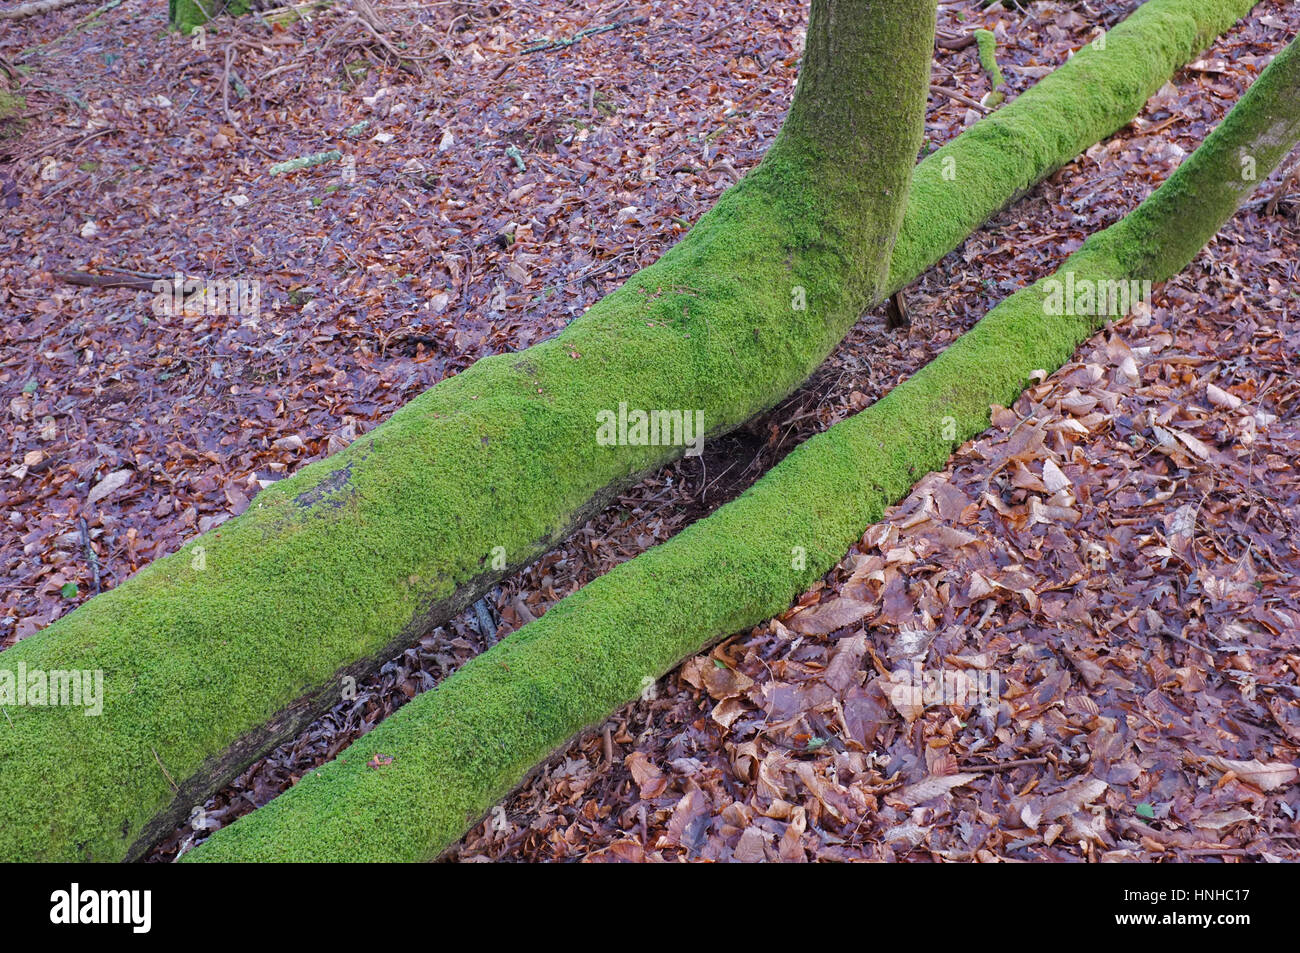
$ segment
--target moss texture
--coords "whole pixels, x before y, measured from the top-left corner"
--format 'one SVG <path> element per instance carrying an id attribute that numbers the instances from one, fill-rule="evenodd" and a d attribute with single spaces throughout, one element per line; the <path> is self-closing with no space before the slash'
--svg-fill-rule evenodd
<path id="1" fill-rule="evenodd" d="M 915 154 L 912 126 L 897 136 L 909 98 L 924 95 L 930 50 L 913 24 L 932 7 L 900 6 L 907 30 L 884 30 L 841 53 L 858 66 L 839 81 L 860 94 L 835 98 L 834 76 L 814 64 L 815 50 L 830 56 L 837 36 L 823 19 L 809 22 L 809 59 L 790 118 L 763 163 L 725 196 L 675 248 L 553 339 L 520 353 L 490 357 L 425 393 L 345 451 L 263 491 L 245 514 L 206 534 L 6 652 L 0 665 L 104 670 L 107 709 L 100 719 L 61 709 L 15 709 L 12 730 L 0 731 L 0 859 L 118 859 L 130 855 L 163 812 L 187 811 L 277 739 L 249 737 L 306 695 L 324 699 L 344 669 L 441 623 L 505 573 L 490 561 L 501 550 L 509 567 L 524 564 L 559 540 L 614 488 L 683 453 L 681 447 L 603 447 L 594 441 L 596 410 L 617 408 L 703 410 L 710 433 L 727 430 L 778 401 L 806 379 L 866 307 L 882 297 L 880 263 L 907 179 L 894 159 Z M 1081 53 L 1063 68 L 1082 88 L 1044 78 L 1051 95 L 1030 91 L 919 165 L 886 284 L 907 283 L 1015 195 L 1137 112 L 1143 97 L 1250 3 L 1153 0 L 1133 15 L 1151 35 Z M 957 178 L 943 177 L 943 157 L 956 157 Z M 873 61 L 894 64 L 884 77 L 871 74 Z M 1104 77 L 1138 75 L 1114 88 Z M 791 308 L 800 287 L 807 310 Z M 864 173 L 846 177 L 839 162 Z M 1065 118 L 1082 101 L 1078 122 Z"/>
<path id="2" fill-rule="evenodd" d="M 185 859 L 213 861 L 385 861 L 430 859 L 454 841 L 556 746 L 636 696 L 646 676 L 658 677 L 713 640 L 771 617 L 835 563 L 868 525 L 927 472 L 943 466 L 956 445 L 988 427 L 990 403 L 1011 404 L 1037 368 L 1058 368 L 1112 314 L 1066 315 L 1049 306 L 1049 277 L 1006 299 L 929 365 L 870 407 L 802 445 L 739 498 L 660 545 L 600 577 L 403 708 L 287 793 L 215 835 Z M 1087 241 L 1052 278 L 1096 282 L 1161 281 L 1182 269 L 1239 205 L 1256 182 L 1241 176 L 1241 158 L 1253 157 L 1258 180 L 1268 175 L 1300 137 L 1300 49 L 1294 43 L 1278 56 L 1220 126 L 1170 179 L 1132 214 Z M 791 569 L 793 548 L 806 549 L 806 569 Z M 376 753 L 393 760 L 381 769 L 366 766 Z M 944 422 L 955 425 L 955 439 L 943 439 Z"/>
<path id="3" fill-rule="evenodd" d="M 980 64 L 994 89 L 1003 85 L 1005 81 L 996 58 L 996 38 L 993 32 L 986 29 L 978 29 L 974 31 Z"/>
<path id="4" fill-rule="evenodd" d="M 23 97 L 0 88 L 0 121 L 6 120 L 21 113 L 27 107 Z"/>
<path id="5" fill-rule="evenodd" d="M 238 16 L 251 12 L 251 0 L 169 0 L 169 25 L 187 35 L 197 27 L 207 23 L 211 19 L 219 15 Z"/>
<path id="6" fill-rule="evenodd" d="M 56 709 L 18 709 L 12 730 L 0 732 L 0 858 L 118 858 L 128 853 L 151 818 L 174 801 L 171 780 L 189 796 L 212 758 L 303 695 L 335 682 L 341 669 L 428 627 L 430 606 L 449 613 L 466 583 L 490 573 L 492 552 L 502 546 L 510 565 L 523 563 L 558 540 L 601 488 L 625 482 L 684 448 L 598 445 L 596 412 L 617 407 L 702 411 L 709 432 L 732 428 L 797 387 L 855 321 L 864 303 L 880 296 L 921 138 L 935 0 L 905 0 L 876 16 L 867 0 L 816 0 L 806 62 L 786 124 L 758 168 L 723 196 L 679 244 L 555 338 L 521 353 L 489 357 L 417 398 L 348 449 L 263 491 L 244 514 L 164 558 L 5 653 L 4 665 L 104 670 L 106 709 L 101 719 Z M 875 30 L 826 28 L 833 14 L 876 22 Z M 791 309 L 800 287 L 808 307 Z M 201 570 L 191 553 L 204 549 Z"/>
<path id="7" fill-rule="evenodd" d="M 986 105 L 996 105 L 1002 102 L 1005 97 L 1001 89 L 1006 82 L 997 61 L 996 54 L 996 38 L 993 32 L 986 29 L 978 29 L 974 31 L 980 64 L 990 83 L 991 91 L 985 98 Z"/>
<path id="8" fill-rule="evenodd" d="M 1173 73 L 1251 9 L 1258 0 L 1149 0 L 1106 34 L 1106 44 L 1088 44 L 1055 71 L 925 159 L 915 170 L 907 213 L 895 247 L 888 286 L 890 294 L 906 286 L 951 250 L 992 214 L 1072 158 L 1129 122 Z"/>

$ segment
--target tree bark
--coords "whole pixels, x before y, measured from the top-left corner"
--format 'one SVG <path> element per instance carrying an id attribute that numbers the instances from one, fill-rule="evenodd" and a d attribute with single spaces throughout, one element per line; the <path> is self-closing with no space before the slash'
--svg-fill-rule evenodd
<path id="1" fill-rule="evenodd" d="M 263 491 L 245 514 L 211 531 L 5 652 L 5 664 L 103 670 L 110 705 L 98 720 L 56 709 L 14 709 L 14 730 L 0 733 L 0 858 L 118 858 L 142 853 L 160 822 L 178 818 L 337 698 L 341 675 L 365 672 L 471 603 L 513 567 L 529 562 L 602 507 L 615 492 L 684 452 L 684 446 L 599 446 L 595 414 L 620 408 L 700 411 L 710 435 L 726 431 L 782 399 L 804 380 L 866 308 L 909 281 L 1033 183 L 1130 118 L 1173 71 L 1252 6 L 1251 0 L 1153 0 L 1111 32 L 1105 51 L 1089 49 L 917 166 L 892 261 L 886 249 L 897 218 L 915 142 L 898 124 L 903 106 L 926 89 L 933 10 L 915 0 L 899 5 L 877 35 L 842 37 L 829 27 L 848 9 L 875 17 L 872 3 L 825 3 L 810 22 L 808 62 L 786 125 L 759 167 L 722 198 L 681 243 L 555 338 L 522 353 L 490 357 L 431 389 L 346 450 Z M 925 66 L 873 74 L 877 56 L 910 65 L 923 45 Z"/>
<path id="2" fill-rule="evenodd" d="M 1118 304 L 1084 314 L 1051 306 L 1055 290 L 1071 273 L 1074 285 L 1164 280 L 1181 270 L 1300 139 L 1300 45 L 1293 43 L 1279 54 L 1216 130 L 1156 192 L 1119 223 L 1092 237 L 1053 274 L 1005 300 L 942 355 L 880 401 L 803 444 L 744 494 L 673 538 L 601 576 L 413 701 L 284 795 L 214 835 L 184 858 L 211 861 L 380 861 L 429 859 L 451 844 L 558 745 L 637 696 L 647 683 L 716 640 L 768 619 L 829 569 L 892 501 L 902 497 L 923 474 L 943 466 L 954 447 L 988 427 L 990 403 L 1010 405 L 1037 368 L 1058 368 L 1088 336 L 1127 308 Z M 377 753 L 389 763 L 380 771 L 366 765 Z"/>

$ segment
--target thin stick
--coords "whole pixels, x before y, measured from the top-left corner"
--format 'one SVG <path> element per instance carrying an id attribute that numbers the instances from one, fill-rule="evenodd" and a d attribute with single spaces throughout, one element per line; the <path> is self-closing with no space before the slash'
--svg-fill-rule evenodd
<path id="1" fill-rule="evenodd" d="M 88 527 L 84 517 L 80 517 L 78 521 L 81 538 L 87 558 L 92 570 L 94 595 L 100 594 L 101 588 L 100 568 L 98 558 L 92 546 L 88 531 Z"/>
<path id="2" fill-rule="evenodd" d="M 238 121 L 231 112 L 229 104 L 229 83 L 231 70 L 236 54 L 235 47 L 232 43 L 225 48 L 225 59 L 222 86 L 222 101 L 223 113 L 229 124 L 237 133 L 241 137 L 262 154 L 273 161 L 277 161 L 277 157 L 258 144 L 252 137 L 243 130 Z"/>
<path id="3" fill-rule="evenodd" d="M 551 41 L 524 49 L 519 55 L 527 55 L 540 52 L 547 52 L 572 46 L 588 37 L 622 28 L 626 26 L 643 24 L 647 23 L 647 17 L 640 16 L 599 27 L 593 27 L 582 30 L 565 40 Z"/>
<path id="4" fill-rule="evenodd" d="M 179 793 L 179 787 L 169 773 L 155 749 L 151 746 L 151 750 L 162 771 L 176 793 Z"/>
<path id="5" fill-rule="evenodd" d="M 979 102 L 958 92 L 935 85 L 930 85 L 929 89 L 933 93 L 945 96 L 953 100 L 985 113 L 986 114 L 992 112 L 990 108 Z"/>
<path id="6" fill-rule="evenodd" d="M 993 772 L 1025 766 L 1046 764 L 1048 760 L 1044 757 L 1021 759 L 987 765 L 962 765 L 962 771 L 979 772 Z"/>

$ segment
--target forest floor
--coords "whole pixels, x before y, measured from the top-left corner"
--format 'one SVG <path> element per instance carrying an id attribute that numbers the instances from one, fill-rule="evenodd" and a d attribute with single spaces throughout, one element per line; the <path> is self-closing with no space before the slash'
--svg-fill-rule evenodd
<path id="1" fill-rule="evenodd" d="M 378 35 L 344 3 L 276 24 L 258 16 L 215 22 L 200 43 L 168 33 L 159 0 L 127 0 L 92 17 L 89 4 L 6 24 L 0 57 L 21 72 L 26 115 L 0 123 L 0 387 L 8 408 L 3 424 L 0 648 L 13 643 L 244 508 L 260 487 L 349 443 L 422 390 L 480 358 L 541 341 L 670 245 L 770 143 L 793 91 L 804 11 L 763 5 L 584 2 L 378 4 Z M 926 479 L 792 610 L 697 657 L 558 754 L 449 855 L 457 859 L 1300 859 L 1300 483 L 1298 476 L 1300 186 L 1283 174 L 1266 183 L 1193 264 L 1129 318 L 1098 335 Z M 645 481 L 488 598 L 498 628 L 482 634 L 472 611 L 428 635 L 294 740 L 262 759 L 204 807 L 213 828 L 264 804 L 412 697 L 589 580 L 666 538 L 743 490 L 798 443 L 875 400 L 930 360 L 1005 295 L 1050 271 L 1087 236 L 1128 212 L 1191 152 L 1300 24 L 1295 5 L 1269 0 L 1164 88 L 1135 121 L 1028 193 L 908 290 L 912 327 L 888 332 L 881 312 L 867 315 L 805 387 L 755 423 Z M 939 27 L 954 36 L 991 27 L 1012 97 L 1128 11 L 1130 3 L 1033 4 L 1024 12 L 970 4 L 942 6 Z M 258 315 L 157 314 L 152 291 L 72 285 L 73 272 L 257 280 Z M 927 705 L 900 689 L 920 658 L 969 687 L 998 680 L 994 703 Z M 976 101 L 990 90 L 973 47 L 936 50 L 934 84 Z M 955 136 L 979 114 L 956 97 L 931 96 L 926 151 Z M 345 158 L 274 177 L 272 163 L 332 149 Z M 184 827 L 153 855 L 167 861 L 204 834 Z"/>

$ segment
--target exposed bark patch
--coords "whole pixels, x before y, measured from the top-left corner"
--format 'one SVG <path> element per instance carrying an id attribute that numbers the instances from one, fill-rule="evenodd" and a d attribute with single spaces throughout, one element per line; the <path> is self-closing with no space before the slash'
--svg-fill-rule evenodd
<path id="1" fill-rule="evenodd" d="M 310 508 L 323 502 L 332 508 L 341 507 L 344 503 L 344 497 L 332 495 L 344 489 L 352 490 L 350 483 L 352 472 L 352 464 L 348 463 L 311 489 L 297 495 L 293 501 L 301 508 Z"/>

